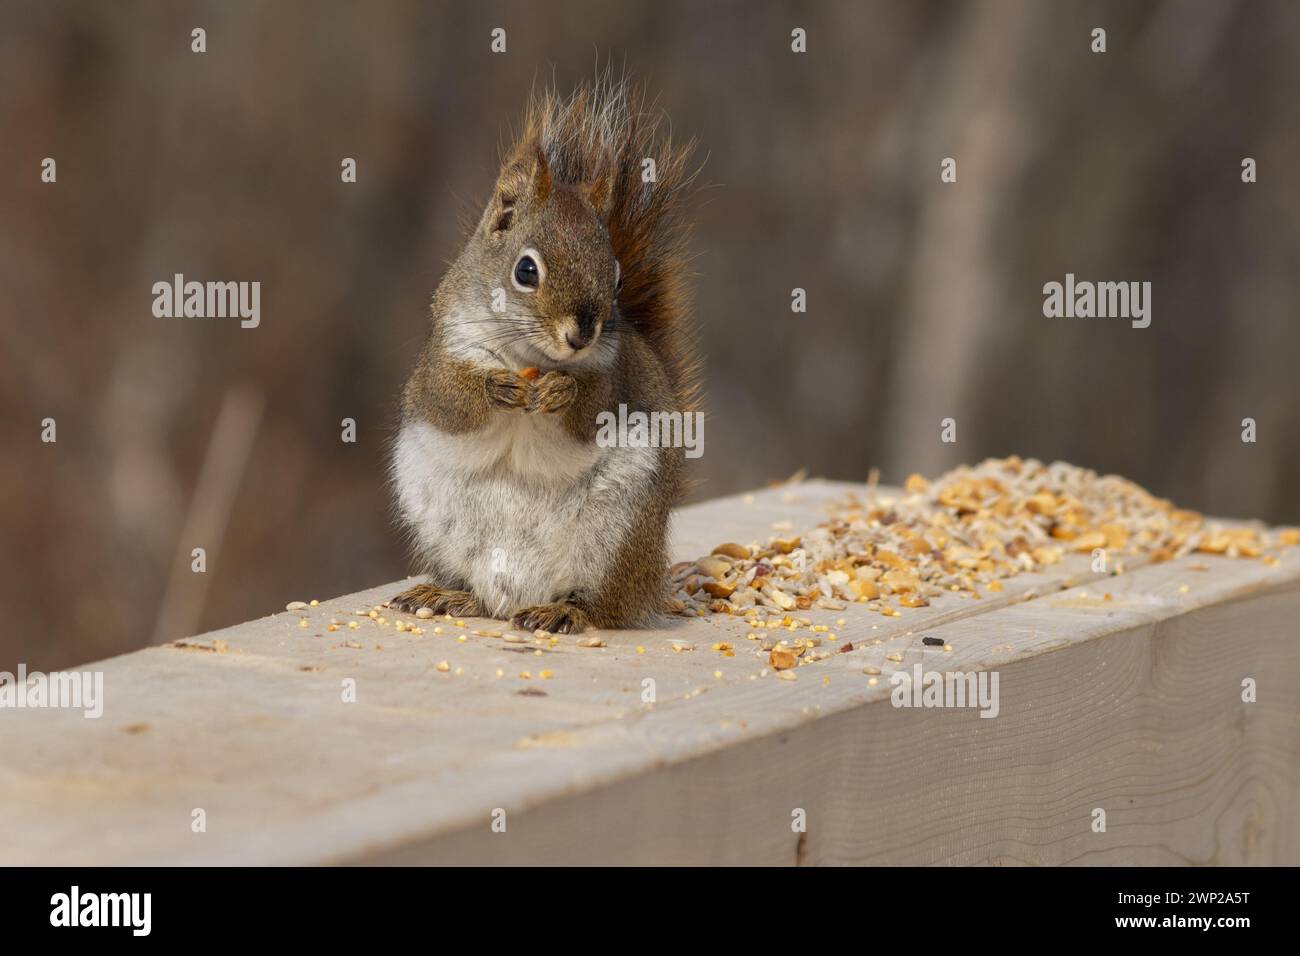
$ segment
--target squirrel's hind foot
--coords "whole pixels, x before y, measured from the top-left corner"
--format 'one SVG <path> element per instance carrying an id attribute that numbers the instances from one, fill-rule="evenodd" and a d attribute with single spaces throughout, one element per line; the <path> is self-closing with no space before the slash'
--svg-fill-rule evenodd
<path id="1" fill-rule="evenodd" d="M 459 617 L 483 616 L 483 608 L 481 602 L 472 594 L 466 591 L 443 589 L 430 584 L 421 584 L 410 588 L 388 601 L 390 607 L 412 614 L 420 608 L 428 608 L 436 614 L 449 614 Z"/>
<path id="2" fill-rule="evenodd" d="M 525 608 L 515 613 L 511 619 L 512 625 L 518 628 L 531 631 L 540 629 L 555 634 L 577 633 L 585 629 L 589 623 L 586 613 L 574 604 L 565 602 L 540 605 Z"/>

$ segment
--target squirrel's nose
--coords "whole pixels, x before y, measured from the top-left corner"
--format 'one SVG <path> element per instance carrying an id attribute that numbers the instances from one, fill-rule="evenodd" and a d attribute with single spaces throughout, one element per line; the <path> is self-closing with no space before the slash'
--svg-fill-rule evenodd
<path id="1" fill-rule="evenodd" d="M 579 351 L 591 343 L 592 337 L 590 333 L 582 331 L 566 333 L 565 338 L 567 342 L 575 351 Z"/>

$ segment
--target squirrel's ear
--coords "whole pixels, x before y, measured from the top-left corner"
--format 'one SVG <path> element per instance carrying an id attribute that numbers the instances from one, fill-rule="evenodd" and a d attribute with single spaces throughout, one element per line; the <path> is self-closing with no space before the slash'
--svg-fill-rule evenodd
<path id="1" fill-rule="evenodd" d="M 540 202 L 548 197 L 552 188 L 552 176 L 544 154 L 540 146 L 535 144 L 531 148 L 522 150 L 507 163 L 500 176 L 495 191 L 492 210 L 488 219 L 490 232 L 502 232 L 510 227 L 515 207 L 521 202 L 531 200 Z"/>
<path id="2" fill-rule="evenodd" d="M 602 221 L 607 222 L 611 211 L 612 197 L 612 177 L 607 169 L 598 174 L 594 181 L 587 186 L 587 197 L 589 202 L 595 210 Z"/>

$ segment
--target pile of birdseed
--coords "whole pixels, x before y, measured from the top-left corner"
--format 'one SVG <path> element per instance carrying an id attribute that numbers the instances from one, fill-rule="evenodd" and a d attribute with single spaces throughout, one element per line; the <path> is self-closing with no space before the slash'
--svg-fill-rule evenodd
<path id="1" fill-rule="evenodd" d="M 821 608 L 837 611 L 854 601 L 887 616 L 900 616 L 899 607 L 923 607 L 945 591 L 979 599 L 985 590 L 1001 591 L 1001 580 L 1056 564 L 1073 551 L 1103 561 L 1108 572 L 1123 572 L 1125 556 L 1147 564 L 1199 552 L 1277 563 L 1276 549 L 1300 543 L 1300 531 L 1288 528 L 1271 535 L 1255 527 L 1225 527 L 1154 496 L 1131 481 L 1060 462 L 1047 464 L 1014 456 L 956 468 L 932 482 L 916 474 L 908 478 L 901 495 L 868 492 L 833 504 L 829 519 L 801 535 L 747 544 L 721 543 L 710 556 L 673 565 L 671 610 L 689 616 L 722 613 L 749 615 Z"/>

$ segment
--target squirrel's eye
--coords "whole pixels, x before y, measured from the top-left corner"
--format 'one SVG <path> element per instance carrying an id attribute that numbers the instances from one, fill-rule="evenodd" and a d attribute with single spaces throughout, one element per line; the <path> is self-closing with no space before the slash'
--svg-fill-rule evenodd
<path id="1" fill-rule="evenodd" d="M 536 262 L 531 255 L 524 255 L 517 261 L 514 271 L 514 278 L 517 285 L 526 289 L 537 289 L 540 283 L 540 273 Z"/>

